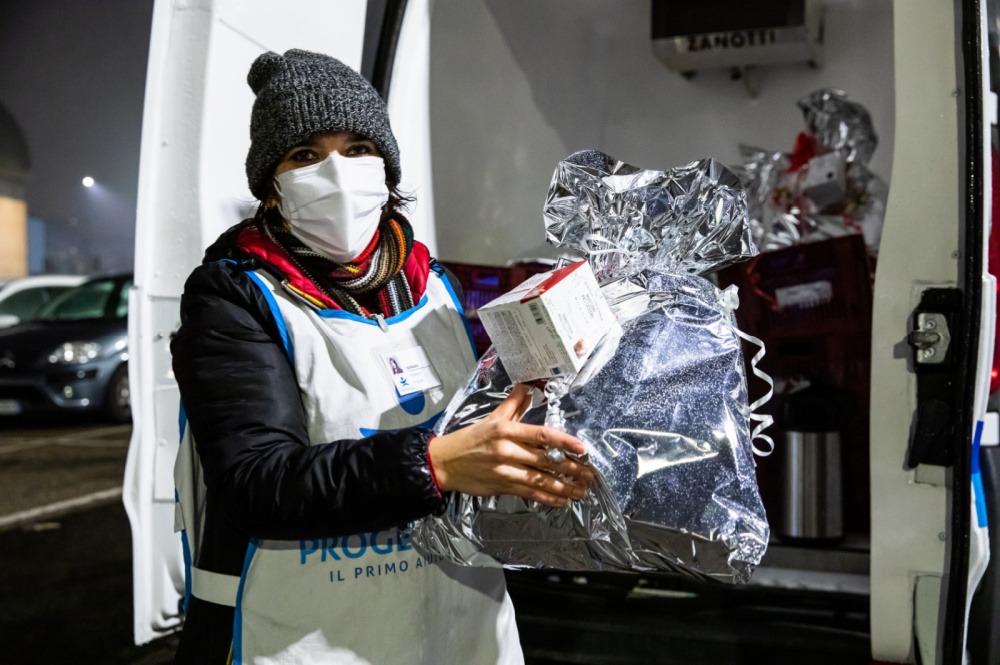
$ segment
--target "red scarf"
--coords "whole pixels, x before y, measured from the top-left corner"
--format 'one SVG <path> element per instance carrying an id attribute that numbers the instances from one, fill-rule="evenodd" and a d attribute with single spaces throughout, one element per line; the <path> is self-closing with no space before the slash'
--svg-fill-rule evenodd
<path id="1" fill-rule="evenodd" d="M 291 287 L 321 309 L 345 309 L 301 272 L 296 263 L 286 250 L 269 238 L 255 226 L 248 226 L 237 236 L 237 245 L 244 251 L 273 265 L 285 275 Z M 425 292 L 429 273 L 430 258 L 428 248 L 418 241 L 414 241 L 412 248 L 404 263 L 402 271 L 410 287 L 414 302 L 419 302 Z M 374 245 L 370 245 L 359 259 L 367 254 L 370 258 Z"/>

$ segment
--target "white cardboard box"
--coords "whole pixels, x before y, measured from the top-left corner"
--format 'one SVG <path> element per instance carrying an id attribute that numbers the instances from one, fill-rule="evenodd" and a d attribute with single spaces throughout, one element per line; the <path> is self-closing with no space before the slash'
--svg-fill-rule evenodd
<path id="1" fill-rule="evenodd" d="M 838 202 L 843 201 L 847 194 L 846 173 L 846 165 L 843 157 L 837 151 L 813 157 L 808 163 L 801 185 L 802 192 L 808 197 L 821 209 Z"/>
<path id="2" fill-rule="evenodd" d="M 552 271 L 535 275 L 512 290 L 478 309 L 478 314 L 513 383 L 564 375 L 580 369 L 604 335 L 619 324 L 600 290 L 594 274 L 585 260 Z"/>

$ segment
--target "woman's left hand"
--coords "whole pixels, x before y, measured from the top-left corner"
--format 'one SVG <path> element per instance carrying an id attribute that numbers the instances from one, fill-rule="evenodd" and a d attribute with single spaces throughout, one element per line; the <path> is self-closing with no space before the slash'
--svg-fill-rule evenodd
<path id="1" fill-rule="evenodd" d="M 586 454 L 586 448 L 576 437 L 549 427 L 526 424 L 519 422 L 531 402 L 530 388 L 519 383 L 503 402 L 485 419 L 456 431 L 436 437 L 429 444 L 428 457 L 441 491 L 459 491 L 473 496 L 512 495 L 557 507 L 566 506 L 570 500 L 583 498 L 587 489 L 597 478 L 590 467 L 567 456 L 562 461 L 554 461 L 547 451 L 554 449 L 576 456 Z"/>

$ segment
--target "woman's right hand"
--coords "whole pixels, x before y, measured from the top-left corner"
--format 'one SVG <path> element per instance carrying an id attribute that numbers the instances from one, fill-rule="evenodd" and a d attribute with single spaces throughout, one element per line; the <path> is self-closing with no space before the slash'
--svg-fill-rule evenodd
<path id="1" fill-rule="evenodd" d="M 512 495 L 556 507 L 566 506 L 571 499 L 581 499 L 596 477 L 592 468 L 569 457 L 560 462 L 554 462 L 545 453 L 550 447 L 575 455 L 583 455 L 587 449 L 576 437 L 552 428 L 521 423 L 520 419 L 530 405 L 531 397 L 527 386 L 519 383 L 493 412 L 481 421 L 447 434 L 434 437 L 429 444 L 428 457 L 441 491 L 456 491 L 475 496 Z"/>

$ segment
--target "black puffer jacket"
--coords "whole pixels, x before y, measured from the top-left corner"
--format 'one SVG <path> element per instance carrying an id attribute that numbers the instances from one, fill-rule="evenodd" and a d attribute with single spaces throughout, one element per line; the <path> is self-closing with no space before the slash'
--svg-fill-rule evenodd
<path id="1" fill-rule="evenodd" d="M 245 272 L 261 268 L 283 278 L 276 267 L 243 251 L 236 245 L 240 224 L 224 234 L 207 252 L 203 263 L 188 277 L 181 303 L 181 326 L 171 344 L 174 371 L 208 489 L 204 533 L 195 565 L 209 571 L 239 576 L 250 538 L 294 540 L 375 531 L 407 523 L 441 509 L 444 502 L 432 478 L 427 459 L 428 430 L 414 429 L 310 446 L 296 378 L 281 343 L 277 325 L 262 293 Z M 177 655 L 177 663 L 225 663 L 232 637 L 233 609 L 192 597 Z"/>

